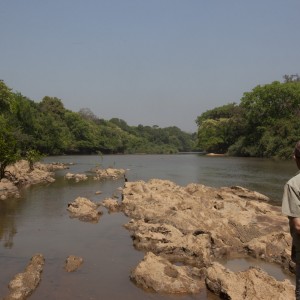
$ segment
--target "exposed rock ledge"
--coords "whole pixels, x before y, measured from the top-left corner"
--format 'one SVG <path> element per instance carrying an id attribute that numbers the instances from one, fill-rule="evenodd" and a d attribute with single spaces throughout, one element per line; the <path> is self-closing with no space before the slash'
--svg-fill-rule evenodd
<path id="1" fill-rule="evenodd" d="M 7 167 L 6 169 L 9 179 L 5 178 L 0 181 L 0 200 L 4 200 L 9 197 L 19 197 L 19 186 L 36 184 L 45 182 L 46 183 L 50 183 L 55 181 L 53 171 L 60 169 L 67 168 L 66 165 L 54 163 L 50 164 L 34 163 L 34 169 L 30 171 L 29 165 L 27 160 L 21 160 L 16 163 L 12 165 Z"/>
<path id="2" fill-rule="evenodd" d="M 281 208 L 270 205 L 266 196 L 241 187 L 213 188 L 198 184 L 190 184 L 185 187 L 181 187 L 169 181 L 153 179 L 148 182 L 141 181 L 135 182 L 126 182 L 123 191 L 122 209 L 132 220 L 124 226 L 131 231 L 135 247 L 144 251 L 150 251 L 174 263 L 180 262 L 188 266 L 196 267 L 206 280 L 206 285 L 217 294 L 221 295 L 219 286 L 225 277 L 227 281 L 222 284 L 222 295 L 228 294 L 227 299 L 267 299 L 271 297 L 248 296 L 252 295 L 260 295 L 257 289 L 265 289 L 252 284 L 247 285 L 247 293 L 240 294 L 236 291 L 237 298 L 232 291 L 238 288 L 237 282 L 240 275 L 230 272 L 231 276 L 224 276 L 224 269 L 216 268 L 214 260 L 221 257 L 250 256 L 270 262 L 274 262 L 286 269 L 294 269 L 290 257 L 291 239 L 289 233 L 287 218 L 281 215 Z M 286 281 L 280 283 L 267 274 L 263 274 L 264 280 L 255 282 L 263 285 L 268 282 L 266 291 L 271 295 L 279 295 L 283 292 L 285 300 L 294 298 L 292 285 Z M 252 278 L 254 272 L 259 278 L 261 271 L 250 270 L 242 274 L 245 282 L 254 282 Z M 154 283 L 152 279 L 140 285 L 149 289 L 158 290 Z M 149 267 L 144 269 L 151 279 L 155 270 Z M 172 288 L 159 288 L 173 293 Z M 193 293 L 195 288 L 186 291 Z M 162 276 L 161 285 L 165 282 Z M 245 283 L 240 282 L 241 286 Z"/>

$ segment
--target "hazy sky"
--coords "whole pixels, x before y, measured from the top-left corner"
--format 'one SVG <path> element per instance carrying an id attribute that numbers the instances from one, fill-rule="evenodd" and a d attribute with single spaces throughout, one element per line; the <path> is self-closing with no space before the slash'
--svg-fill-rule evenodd
<path id="1" fill-rule="evenodd" d="M 300 0 L 105 0 L 25 0 L 0 0 L 0 77 L 9 87 L 38 102 L 46 95 L 60 98 L 67 109 L 77 111 L 81 108 L 89 108 L 99 117 L 108 120 L 114 117 L 123 119 L 130 125 L 158 125 L 162 127 L 175 125 L 186 131 L 192 132 L 196 131 L 195 119 L 207 110 L 231 102 L 239 103 L 244 92 L 251 91 L 256 85 L 270 83 L 276 80 L 282 81 L 283 74 L 300 74 Z"/>

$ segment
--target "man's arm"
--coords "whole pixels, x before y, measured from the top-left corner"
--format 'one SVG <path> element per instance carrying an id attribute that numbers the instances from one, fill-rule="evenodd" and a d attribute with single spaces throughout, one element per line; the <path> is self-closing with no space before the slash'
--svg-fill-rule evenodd
<path id="1" fill-rule="evenodd" d="M 294 229 L 297 234 L 300 234 L 300 218 L 296 217 L 289 217 L 289 221 L 290 227 Z"/>

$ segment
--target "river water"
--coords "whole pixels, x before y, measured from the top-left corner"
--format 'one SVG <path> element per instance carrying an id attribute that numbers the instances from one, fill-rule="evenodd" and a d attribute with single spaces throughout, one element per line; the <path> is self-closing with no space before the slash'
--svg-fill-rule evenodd
<path id="1" fill-rule="evenodd" d="M 129 280 L 130 271 L 140 262 L 145 254 L 133 248 L 130 233 L 122 226 L 130 220 L 121 213 L 108 214 L 106 209 L 97 224 L 84 223 L 76 219 L 71 219 L 66 209 L 67 204 L 79 196 L 86 197 L 97 203 L 113 195 L 119 195 L 118 188 L 123 186 L 124 182 L 123 178 L 115 181 L 95 181 L 91 178 L 87 181 L 77 183 L 65 180 L 65 172 L 93 174 L 89 171 L 95 167 L 106 167 L 123 168 L 127 170 L 126 175 L 129 181 L 146 180 L 153 178 L 168 179 L 180 185 L 186 185 L 193 182 L 215 187 L 238 185 L 260 192 L 270 197 L 275 205 L 280 205 L 281 197 L 284 183 L 298 171 L 292 161 L 275 161 L 266 159 L 246 158 L 210 157 L 193 154 L 182 154 L 178 155 L 120 155 L 90 156 L 62 156 L 45 158 L 44 162 L 55 162 L 72 163 L 69 170 L 56 171 L 56 182 L 49 184 L 42 184 L 22 189 L 21 199 L 9 199 L 0 203 L 0 298 L 8 293 L 7 285 L 16 273 L 23 271 L 32 256 L 36 253 L 42 253 L 46 259 L 41 283 L 29 299 L 103 299 L 154 300 L 219 299 L 206 290 L 197 295 L 175 296 L 159 295 L 141 290 Z M 73 273 L 66 273 L 63 269 L 66 258 L 71 254 L 83 257 L 84 262 L 80 269 Z M 234 271 L 247 269 L 250 264 L 260 264 L 256 261 L 236 260 L 223 263 Z M 268 264 L 261 267 L 280 280 L 287 277 L 277 266 Z M 102 194 L 95 194 L 100 190 Z"/>

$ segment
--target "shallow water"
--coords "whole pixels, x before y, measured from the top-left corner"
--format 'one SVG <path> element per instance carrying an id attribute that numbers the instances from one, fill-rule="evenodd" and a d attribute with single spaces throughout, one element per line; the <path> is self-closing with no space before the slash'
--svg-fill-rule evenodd
<path id="1" fill-rule="evenodd" d="M 66 172 L 90 174 L 90 170 L 96 166 L 122 168 L 127 169 L 127 176 L 130 181 L 158 178 L 171 180 L 182 186 L 192 182 L 218 187 L 223 186 L 240 185 L 266 194 L 279 204 L 283 186 L 286 180 L 296 172 L 293 162 L 276 162 L 271 160 L 218 157 L 207 157 L 194 155 L 121 155 L 95 156 L 66 156 L 46 158 L 45 162 L 54 162 L 74 163 L 69 170 L 57 171 L 55 183 L 35 186 L 23 189 L 21 199 L 0 202 L 0 298 L 8 292 L 7 285 L 15 274 L 22 271 L 34 254 L 40 252 L 45 256 L 46 260 L 41 283 L 30 299 L 168 299 L 218 299 L 207 291 L 193 296 L 164 296 L 146 292 L 136 287 L 129 279 L 130 270 L 144 257 L 142 252 L 134 250 L 129 233 L 123 226 L 128 220 L 122 213 L 108 214 L 106 209 L 97 224 L 84 223 L 76 219 L 70 219 L 66 205 L 80 195 L 97 202 L 116 194 L 121 194 L 116 190 L 124 184 L 123 179 L 112 181 L 95 181 L 91 179 L 85 182 L 66 181 L 63 177 Z M 70 253 L 84 258 L 83 266 L 76 272 L 70 274 L 63 270 L 65 259 Z M 280 269 L 275 267 L 275 274 L 280 274 Z M 243 265 L 241 260 L 235 265 Z M 103 194 L 95 195 L 100 190 Z"/>

